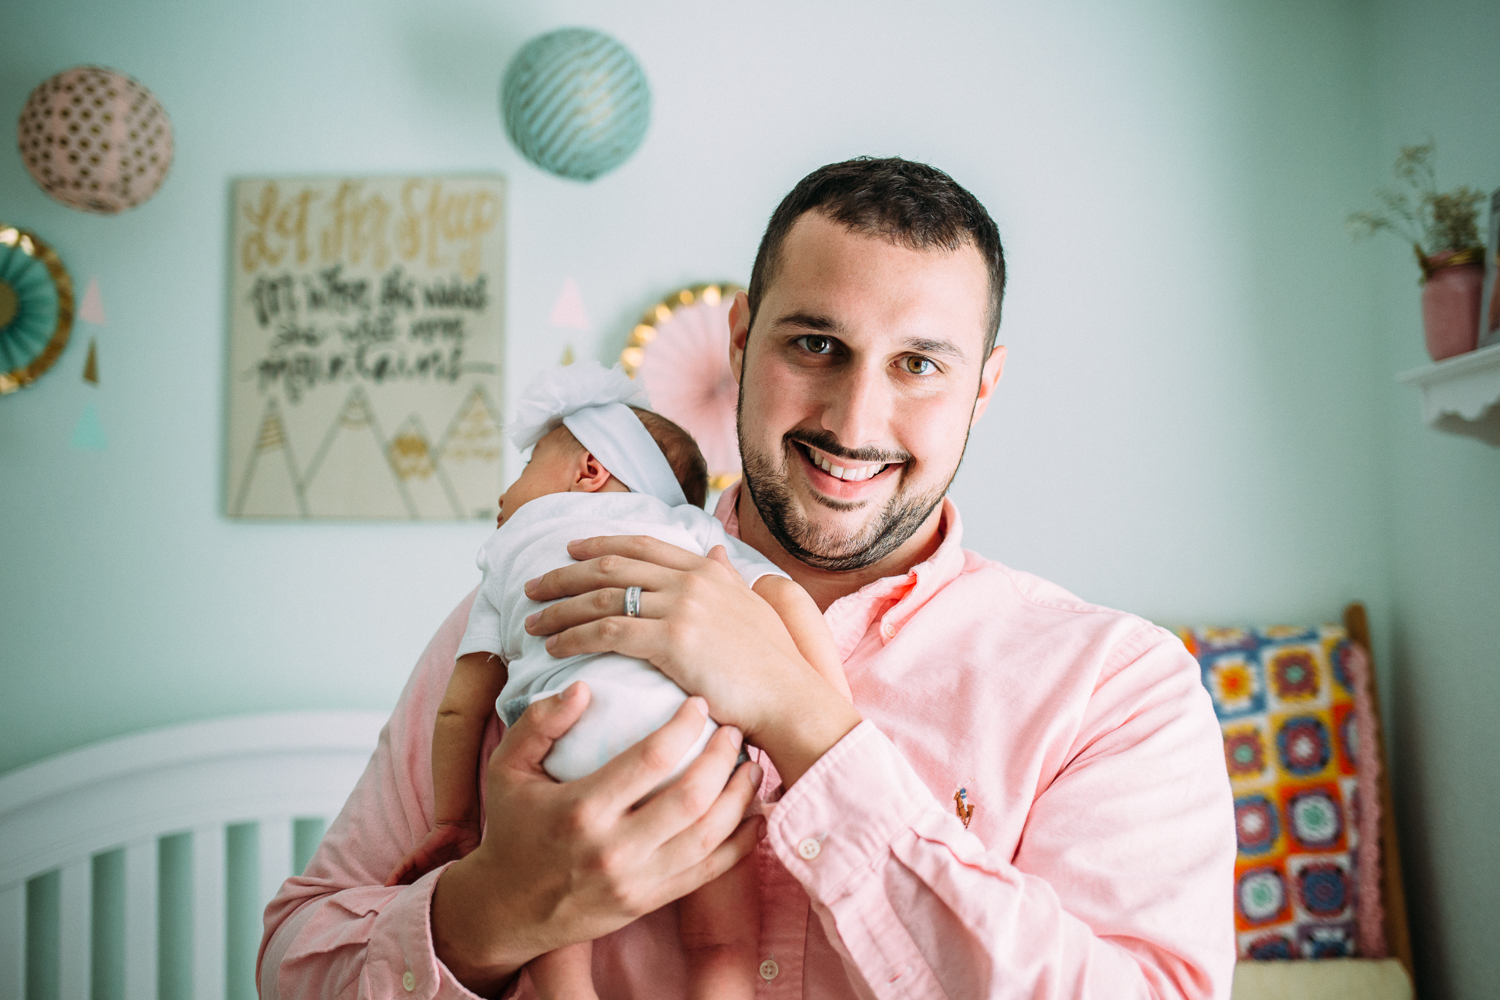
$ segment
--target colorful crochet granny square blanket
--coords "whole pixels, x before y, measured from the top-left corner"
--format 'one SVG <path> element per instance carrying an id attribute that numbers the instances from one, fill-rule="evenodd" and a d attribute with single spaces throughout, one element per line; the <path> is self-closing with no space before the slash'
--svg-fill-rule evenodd
<path id="1" fill-rule="evenodd" d="M 1198 661 L 1221 725 L 1225 759 L 1233 791 L 1238 850 L 1235 872 L 1235 917 L 1240 959 L 1289 959 L 1384 955 L 1379 892 L 1377 762 L 1370 724 L 1372 716 L 1366 683 L 1368 660 L 1342 627 L 1186 628 L 1177 633 Z"/>

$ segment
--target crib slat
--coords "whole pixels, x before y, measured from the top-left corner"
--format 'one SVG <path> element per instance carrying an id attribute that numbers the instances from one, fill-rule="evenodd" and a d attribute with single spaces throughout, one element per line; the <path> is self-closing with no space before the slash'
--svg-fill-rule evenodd
<path id="1" fill-rule="evenodd" d="M 157 1000 L 158 912 L 158 842 L 154 836 L 133 841 L 125 846 L 125 994 L 127 1000 Z"/>
<path id="2" fill-rule="evenodd" d="M 193 901 L 193 995 L 196 1000 L 224 1000 L 226 971 L 225 829 L 223 825 L 215 823 L 194 828 L 192 833 Z"/>
<path id="3" fill-rule="evenodd" d="M 59 993 L 61 1000 L 89 1000 L 91 992 L 92 924 L 92 858 L 87 856 L 63 866 L 60 871 L 59 972 Z"/>
<path id="4" fill-rule="evenodd" d="M 280 889 L 283 882 L 293 874 L 293 825 L 290 815 L 260 818 L 258 834 L 258 907 L 263 910 Z"/>
<path id="5" fill-rule="evenodd" d="M 25 939 L 26 917 L 26 882 L 22 881 L 0 890 L 0 1000 L 25 1000 Z"/>

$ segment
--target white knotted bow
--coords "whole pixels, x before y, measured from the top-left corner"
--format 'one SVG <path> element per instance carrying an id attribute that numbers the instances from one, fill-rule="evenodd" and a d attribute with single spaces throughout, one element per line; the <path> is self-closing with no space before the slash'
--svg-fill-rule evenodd
<path id="1" fill-rule="evenodd" d="M 618 369 L 606 369 L 595 361 L 584 361 L 539 372 L 522 395 L 510 431 L 511 440 L 522 450 L 530 448 L 556 427 L 565 425 L 586 449 L 616 478 L 633 491 L 652 495 L 673 507 L 688 502 L 664 454 L 629 405 L 647 406 L 643 388 Z"/>

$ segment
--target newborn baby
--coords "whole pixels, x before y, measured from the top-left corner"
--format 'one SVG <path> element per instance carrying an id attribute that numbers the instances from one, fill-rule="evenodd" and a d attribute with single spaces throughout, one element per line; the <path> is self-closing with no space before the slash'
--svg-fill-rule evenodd
<path id="1" fill-rule="evenodd" d="M 519 448 L 534 446 L 529 464 L 501 498 L 497 529 L 477 556 L 483 577 L 435 725 L 432 756 L 436 806 L 435 827 L 386 884 L 404 883 L 475 848 L 481 838 L 477 778 L 483 732 L 492 710 L 511 726 L 532 702 L 559 693 L 576 680 L 585 680 L 592 696 L 580 720 L 556 742 L 542 766 L 560 782 L 582 778 L 668 721 L 688 695 L 646 661 L 609 653 L 553 658 L 541 638 L 525 633 L 525 619 L 545 606 L 524 596 L 524 583 L 570 561 L 565 547 L 571 540 L 600 535 L 649 535 L 703 555 L 721 545 L 741 577 L 777 611 L 802 656 L 846 697 L 850 696 L 831 637 L 813 600 L 778 568 L 726 532 L 718 521 L 701 509 L 707 490 L 706 466 L 697 445 L 683 429 L 656 413 L 628 405 L 640 389 L 621 373 L 580 364 L 544 373 L 524 395 L 511 433 Z M 753 857 L 681 900 L 680 917 L 691 997 L 751 998 L 755 990 L 759 917 Z M 593 998 L 590 943 L 580 943 L 536 958 L 526 968 L 542 997 Z M 697 741 L 676 765 L 674 778 L 701 752 L 718 725 L 708 718 Z M 620 612 L 639 614 L 640 590 L 630 588 Z"/>

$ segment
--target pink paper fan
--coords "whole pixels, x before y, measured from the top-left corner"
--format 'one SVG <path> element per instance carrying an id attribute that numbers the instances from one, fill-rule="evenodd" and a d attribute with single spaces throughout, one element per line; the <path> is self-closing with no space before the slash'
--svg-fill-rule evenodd
<path id="1" fill-rule="evenodd" d="M 714 489 L 720 489 L 738 477 L 741 468 L 736 429 L 737 388 L 729 364 L 729 311 L 736 288 L 709 285 L 680 292 L 649 313 L 634 333 L 622 359 L 629 370 L 643 381 L 653 409 L 681 425 L 694 436 L 704 454 Z"/>

